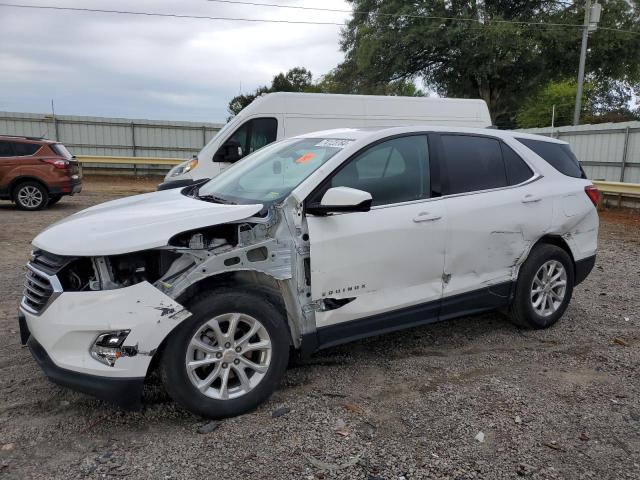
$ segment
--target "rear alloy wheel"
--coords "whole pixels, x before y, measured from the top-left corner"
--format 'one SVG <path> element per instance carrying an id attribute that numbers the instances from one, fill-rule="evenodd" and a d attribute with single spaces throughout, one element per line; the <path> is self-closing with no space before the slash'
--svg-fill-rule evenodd
<path id="1" fill-rule="evenodd" d="M 539 244 L 534 247 L 520 269 L 514 299 L 509 311 L 512 321 L 517 325 L 528 328 L 546 328 L 552 325 L 562 316 L 568 305 L 572 295 L 574 280 L 574 266 L 571 258 L 566 251 L 557 246 L 549 244 Z"/>
<path id="2" fill-rule="evenodd" d="M 14 190 L 13 199 L 18 207 L 24 210 L 38 210 L 43 208 L 48 205 L 49 197 L 48 192 L 44 186 L 37 182 L 31 181 L 20 183 Z"/>
<path id="3" fill-rule="evenodd" d="M 556 312 L 562 304 L 566 293 L 567 281 L 567 274 L 563 265 L 558 260 L 549 260 L 542 265 L 535 274 L 531 285 L 530 294 L 531 303 L 535 312 L 542 317 L 548 317 Z"/>
<path id="4" fill-rule="evenodd" d="M 166 389 L 172 398 L 194 414 L 212 418 L 221 418 L 243 414 L 254 409 L 268 398 L 276 388 L 285 372 L 289 355 L 289 333 L 284 314 L 264 294 L 245 290 L 220 289 L 196 296 L 187 306 L 192 315 L 170 334 L 161 358 L 160 371 Z"/>

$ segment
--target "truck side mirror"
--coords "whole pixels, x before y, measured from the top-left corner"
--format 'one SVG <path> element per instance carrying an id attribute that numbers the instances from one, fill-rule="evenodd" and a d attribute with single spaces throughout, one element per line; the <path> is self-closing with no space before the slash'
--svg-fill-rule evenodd
<path id="1" fill-rule="evenodd" d="M 221 146 L 213 157 L 213 161 L 218 162 L 223 162 L 234 163 L 242 158 L 243 154 L 242 149 L 239 142 L 233 140 L 229 140 Z"/>

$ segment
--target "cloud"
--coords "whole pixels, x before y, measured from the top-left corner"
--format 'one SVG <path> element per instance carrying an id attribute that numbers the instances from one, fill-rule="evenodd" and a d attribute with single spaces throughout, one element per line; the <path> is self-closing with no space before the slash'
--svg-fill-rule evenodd
<path id="1" fill-rule="evenodd" d="M 57 113 L 220 122 L 226 118 L 226 104 L 238 91 L 248 92 L 270 81 L 275 74 L 296 66 L 305 66 L 317 77 L 333 68 L 343 58 L 338 46 L 340 26 L 216 21 L 41 10 L 16 9 L 0 7 L 0 106 L 0 110 L 46 112 L 53 97 Z M 135 2 L 121 0 L 65 1 L 33 0 L 37 4 L 76 7 L 234 17 L 333 22 L 344 22 L 348 17 L 346 13 L 324 12 L 225 4 L 203 0 L 139 0 Z M 278 0 L 282 4 L 342 9 L 350 8 L 344 0 Z"/>

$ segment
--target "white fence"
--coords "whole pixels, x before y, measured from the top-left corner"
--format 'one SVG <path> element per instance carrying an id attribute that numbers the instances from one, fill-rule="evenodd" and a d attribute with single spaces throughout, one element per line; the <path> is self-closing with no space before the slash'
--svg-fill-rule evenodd
<path id="1" fill-rule="evenodd" d="M 188 159 L 200 150 L 222 126 L 222 124 L 169 121 L 160 121 L 131 119 L 60 115 L 0 112 L 0 134 L 41 137 L 57 140 L 65 144 L 74 155 L 178 158 Z"/>
<path id="2" fill-rule="evenodd" d="M 640 183 L 640 121 L 561 127 L 552 129 L 551 127 L 530 129 L 525 129 L 521 131 L 549 136 L 569 142 L 573 151 L 581 162 L 588 177 L 593 180 L 599 180 Z"/>

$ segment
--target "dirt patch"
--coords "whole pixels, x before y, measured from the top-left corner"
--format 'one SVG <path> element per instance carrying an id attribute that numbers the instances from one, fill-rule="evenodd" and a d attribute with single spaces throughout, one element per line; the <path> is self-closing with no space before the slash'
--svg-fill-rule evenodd
<path id="1" fill-rule="evenodd" d="M 81 209 L 128 194 L 153 191 L 160 179 L 87 177 L 83 193 L 42 212 L 21 212 L 7 202 L 0 204 L 0 388 L 0 477 L 9 479 L 136 478 L 186 479 L 204 476 L 216 478 L 286 479 L 290 478 L 433 479 L 575 478 L 640 478 L 640 345 L 638 331 L 640 324 L 640 232 L 635 212 L 602 211 L 599 254 L 593 274 L 578 288 L 564 318 L 553 328 L 542 331 L 520 331 L 495 313 L 474 316 L 374 338 L 322 351 L 304 364 L 289 369 L 281 390 L 255 412 L 225 421 L 210 434 L 197 433 L 205 421 L 183 411 L 167 398 L 157 381 L 148 387 L 143 411 L 130 413 L 120 412 L 103 403 L 49 383 L 26 350 L 19 345 L 16 316 L 31 239 L 46 226 Z M 291 411 L 273 419 L 272 412 L 283 406 Z M 485 437 L 482 443 L 475 439 L 481 431 Z"/>

